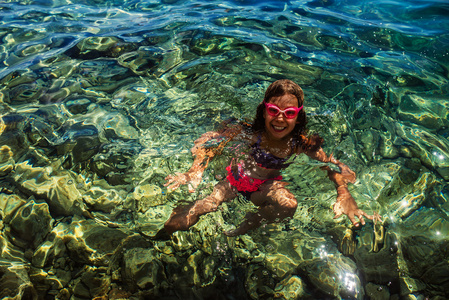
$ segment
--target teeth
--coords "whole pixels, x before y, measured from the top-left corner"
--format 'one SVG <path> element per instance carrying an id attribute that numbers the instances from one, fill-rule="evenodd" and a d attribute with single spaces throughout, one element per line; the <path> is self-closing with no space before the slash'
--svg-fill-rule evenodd
<path id="1" fill-rule="evenodd" d="M 275 126 L 273 124 L 273 128 L 277 130 L 281 130 L 285 129 L 285 127 L 281 127 Z"/>

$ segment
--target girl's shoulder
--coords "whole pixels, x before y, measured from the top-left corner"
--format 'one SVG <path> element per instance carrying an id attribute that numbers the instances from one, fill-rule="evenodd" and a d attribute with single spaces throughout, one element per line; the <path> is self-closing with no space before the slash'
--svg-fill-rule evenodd
<path id="1" fill-rule="evenodd" d="M 245 120 L 233 118 L 230 119 L 226 120 L 221 123 L 216 130 L 220 135 L 226 136 L 233 139 L 248 140 L 253 140 L 254 132 L 252 128 L 252 125 Z"/>
<path id="2" fill-rule="evenodd" d="M 321 147 L 324 141 L 325 140 L 316 133 L 309 135 L 304 134 L 306 133 L 302 133 L 295 138 L 297 139 L 296 146 L 296 150 L 298 153 L 309 152 L 313 152 L 318 151 Z"/>

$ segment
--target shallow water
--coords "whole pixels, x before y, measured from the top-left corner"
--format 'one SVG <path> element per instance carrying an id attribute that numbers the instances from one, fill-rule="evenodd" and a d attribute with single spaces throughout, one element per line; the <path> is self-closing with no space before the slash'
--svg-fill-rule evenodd
<path id="1" fill-rule="evenodd" d="M 27 299 L 91 299 L 97 297 L 116 299 L 444 299 L 448 298 L 449 166 L 448 118 L 449 6 L 445 1 L 146 1 L 25 1 L 0 1 L 0 147 L 0 247 L 0 296 Z M 190 231 L 175 233 L 171 240 L 153 239 L 175 206 L 184 201 L 189 202 L 206 195 L 224 174 L 224 169 L 233 153 L 232 144 L 208 168 L 199 189 L 193 195 L 184 188 L 169 193 L 163 186 L 166 175 L 187 170 L 191 163 L 190 149 L 195 139 L 229 117 L 251 119 L 269 83 L 286 77 L 303 86 L 310 129 L 326 139 L 324 148 L 357 172 L 358 180 L 349 189 L 361 208 L 369 213 L 378 212 L 384 220 L 380 225 L 369 222 L 359 230 L 352 227 L 346 218 L 333 219 L 332 208 L 337 193 L 319 165 L 302 156 L 283 174 L 300 205 L 293 219 L 266 226 L 237 238 L 227 238 L 221 233 L 237 225 L 254 206 L 237 198 L 217 211 L 204 216 Z"/>

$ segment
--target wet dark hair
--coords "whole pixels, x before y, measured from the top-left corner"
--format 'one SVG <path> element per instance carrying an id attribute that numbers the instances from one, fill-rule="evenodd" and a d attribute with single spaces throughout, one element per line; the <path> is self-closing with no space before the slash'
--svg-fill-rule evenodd
<path id="1" fill-rule="evenodd" d="M 267 89 L 263 101 L 258 106 L 256 110 L 256 116 L 252 124 L 252 130 L 255 132 L 261 132 L 265 130 L 265 124 L 264 113 L 265 107 L 264 102 L 268 102 L 273 97 L 279 97 L 288 94 L 294 95 L 298 101 L 298 107 L 304 105 L 304 93 L 300 86 L 291 80 L 285 79 L 274 81 Z M 303 109 L 298 114 L 297 120 L 298 122 L 292 132 L 294 136 L 299 142 L 299 146 L 305 150 L 310 150 L 315 151 L 320 147 L 324 140 L 317 134 L 307 137 L 307 127 L 306 129 L 307 119 L 304 106 Z"/>

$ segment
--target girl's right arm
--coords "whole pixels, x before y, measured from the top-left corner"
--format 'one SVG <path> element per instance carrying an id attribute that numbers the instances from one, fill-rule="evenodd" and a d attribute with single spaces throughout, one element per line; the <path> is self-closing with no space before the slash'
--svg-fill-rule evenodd
<path id="1" fill-rule="evenodd" d="M 170 190 L 176 190 L 180 185 L 188 184 L 189 192 L 194 192 L 195 190 L 201 182 L 203 173 L 211 160 L 216 154 L 219 154 L 226 144 L 228 142 L 234 137 L 241 132 L 241 126 L 230 126 L 232 127 L 227 127 L 219 132 L 213 131 L 202 134 L 194 143 L 194 145 L 191 150 L 194 160 L 190 169 L 184 173 L 177 173 L 174 175 L 170 175 L 165 178 L 166 182 L 164 185 Z M 214 140 L 215 140 L 212 146 L 206 144 Z"/>
<path id="2" fill-rule="evenodd" d="M 207 167 L 208 162 L 213 156 L 212 151 L 207 152 L 204 146 L 205 143 L 220 135 L 216 132 L 206 132 L 199 138 L 194 142 L 194 146 L 191 150 L 194 159 L 193 163 L 191 167 L 187 172 L 183 173 L 175 173 L 175 175 L 169 175 L 164 179 L 167 181 L 164 185 L 170 190 L 176 190 L 180 185 L 188 184 L 189 192 L 194 192 L 195 188 L 199 185 L 202 179 L 202 175 L 204 171 Z"/>

